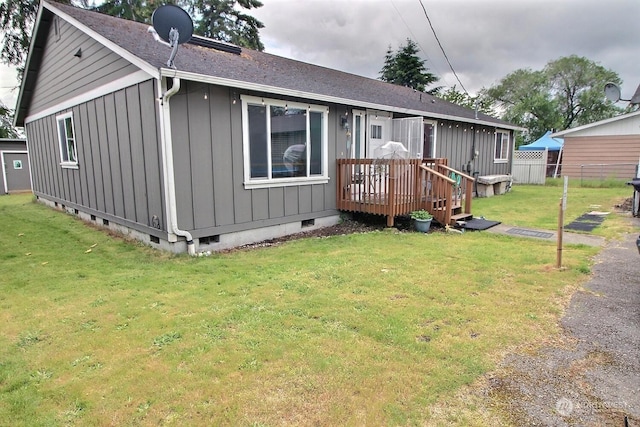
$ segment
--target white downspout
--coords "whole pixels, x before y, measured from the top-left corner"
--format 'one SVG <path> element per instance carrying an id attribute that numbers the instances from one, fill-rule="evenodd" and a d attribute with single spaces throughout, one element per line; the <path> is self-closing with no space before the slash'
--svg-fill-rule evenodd
<path id="1" fill-rule="evenodd" d="M 189 255 L 194 256 L 196 255 L 194 242 L 192 236 L 188 231 L 179 229 L 177 222 L 177 216 L 175 186 L 175 175 L 173 159 L 170 112 L 169 100 L 173 95 L 179 91 L 181 80 L 174 76 L 172 88 L 163 93 L 162 77 L 160 77 L 159 84 L 159 88 L 161 107 L 160 122 L 162 148 L 164 163 L 165 193 L 168 205 L 167 214 L 170 232 L 178 236 L 186 237 L 187 243 L 187 247 Z"/>

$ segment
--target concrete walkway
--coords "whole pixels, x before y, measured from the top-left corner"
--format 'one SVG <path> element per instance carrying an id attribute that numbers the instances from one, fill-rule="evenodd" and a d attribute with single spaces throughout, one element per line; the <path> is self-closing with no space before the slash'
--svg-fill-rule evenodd
<path id="1" fill-rule="evenodd" d="M 555 242 L 557 241 L 557 232 L 549 230 L 542 230 L 503 224 L 499 224 L 486 230 L 488 232 L 526 238 L 540 239 Z M 587 234 L 575 233 L 564 231 L 563 236 L 563 244 L 584 244 L 584 245 L 601 247 L 605 245 L 606 240 L 602 237 Z"/>

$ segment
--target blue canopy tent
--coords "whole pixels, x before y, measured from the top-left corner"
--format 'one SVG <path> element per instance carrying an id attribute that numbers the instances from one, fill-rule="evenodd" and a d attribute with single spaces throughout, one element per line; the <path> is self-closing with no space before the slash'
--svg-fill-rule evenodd
<path id="1" fill-rule="evenodd" d="M 563 141 L 559 139 L 553 138 L 550 136 L 552 132 L 548 130 L 542 137 L 535 141 L 527 145 L 523 145 L 518 148 L 518 150 L 526 151 L 529 150 L 542 150 L 546 149 L 550 151 L 560 151 L 563 145 Z"/>
<path id="2" fill-rule="evenodd" d="M 555 177 L 559 175 L 561 162 L 561 156 L 563 143 L 563 139 L 553 138 L 550 136 L 552 132 L 548 130 L 541 138 L 529 144 L 521 146 L 517 149 L 520 151 L 547 150 L 547 158 L 546 177 Z"/>

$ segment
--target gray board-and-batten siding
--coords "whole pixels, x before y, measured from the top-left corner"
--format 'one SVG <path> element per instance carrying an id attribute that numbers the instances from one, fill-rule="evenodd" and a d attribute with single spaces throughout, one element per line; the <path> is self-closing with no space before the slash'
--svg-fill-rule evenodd
<path id="1" fill-rule="evenodd" d="M 138 230 L 166 238 L 166 232 L 150 228 L 156 216 L 161 228 L 166 230 L 157 105 L 156 81 L 152 78 L 86 101 L 74 103 L 74 98 L 140 71 L 137 67 L 64 20 L 50 15 L 44 30 L 47 34 L 36 34 L 37 37 L 46 37 L 38 74 L 29 105 L 29 112 L 25 126 L 32 154 L 33 189 L 35 194 L 57 202 Z M 76 141 L 78 169 L 61 167 L 56 116 L 72 111 Z M 51 15 L 49 11 L 43 10 L 43 14 Z M 70 104 L 58 110 L 58 106 Z M 80 50 L 80 56 L 74 56 Z"/>
<path id="2" fill-rule="evenodd" d="M 242 108 L 239 99 L 234 103 L 234 90 L 197 82 L 183 81 L 179 92 L 171 98 L 171 121 L 178 218 L 180 228 L 192 231 L 194 237 L 215 235 L 292 222 L 337 215 L 335 182 L 331 178 L 327 184 L 303 184 L 290 186 L 254 189 L 244 189 L 244 164 L 243 155 Z M 335 176 L 335 162 L 339 129 L 336 117 L 338 107 L 329 104 L 328 169 L 329 178 Z"/>
<path id="3" fill-rule="evenodd" d="M 34 193 L 45 198 L 162 238 L 166 238 L 165 204 L 163 191 L 161 151 L 158 130 L 158 105 L 154 80 L 149 80 L 28 123 L 26 127 L 34 154 Z M 337 215 L 335 182 L 249 190 L 244 188 L 241 102 L 234 103 L 230 89 L 201 83 L 183 81 L 181 90 L 171 98 L 171 122 L 178 223 L 179 228 L 189 230 L 195 238 L 234 232 L 291 222 Z M 78 161 L 78 169 L 61 167 L 55 116 L 69 111 L 73 112 Z M 335 112 L 329 115 L 329 136 L 328 157 L 335 160 L 339 129 Z M 329 176 L 335 176 L 335 161 L 327 164 Z M 150 228 L 154 225 L 154 218 L 158 219 L 162 233 Z"/>
<path id="4" fill-rule="evenodd" d="M 96 88 L 130 75 L 139 70 L 136 66 L 105 47 L 97 41 L 62 19 L 54 16 L 51 20 L 47 38 L 42 57 L 36 82 L 30 102 L 29 114 L 33 115 Z"/>
<path id="5" fill-rule="evenodd" d="M 513 131 L 504 131 L 509 133 L 509 158 L 507 162 L 494 162 L 496 128 L 481 125 L 448 121 L 440 121 L 438 124 L 436 150 L 436 157 L 448 159 L 449 166 L 455 169 L 466 172 L 467 163 L 472 159 L 475 132 L 475 150 L 479 155 L 475 162 L 475 166 L 470 173 L 477 172 L 479 176 L 488 175 L 503 175 L 511 173 L 512 152 L 514 141 Z"/>
<path id="6" fill-rule="evenodd" d="M 161 229 L 165 229 L 163 190 L 154 80 L 144 82 L 94 99 L 26 124 L 26 129 L 32 154 L 33 182 L 35 194 L 103 218 L 113 220 L 140 231 L 157 234 L 159 230 L 147 230 L 153 224 L 155 215 Z M 78 168 L 65 168 L 60 165 L 60 154 L 57 132 L 56 115 L 72 111 L 75 131 L 78 164 Z"/>
<path id="7" fill-rule="evenodd" d="M 159 128 L 156 80 L 145 81 L 75 105 L 26 123 L 26 131 L 33 146 L 34 158 L 34 193 L 45 198 L 162 238 L 166 238 L 165 203 Z M 171 99 L 171 117 L 178 220 L 178 227 L 192 231 L 194 238 L 280 224 L 286 216 L 289 222 L 335 215 L 335 183 L 262 189 L 245 190 L 243 184 L 242 129 L 240 103 L 232 104 L 229 89 L 184 81 L 184 88 Z M 30 104 L 29 116 L 36 115 L 78 96 L 139 71 L 137 67 L 62 19 L 51 16 L 45 46 L 39 69 L 47 71 L 38 74 Z M 55 116 L 69 112 L 73 113 L 78 161 L 78 169 L 61 167 Z M 329 159 L 335 158 L 335 144 L 329 144 Z M 329 177 L 336 171 L 333 162 L 328 163 Z M 211 93 L 206 102 L 202 96 L 203 89 Z M 195 87 L 200 96 L 187 96 Z"/>
<path id="8" fill-rule="evenodd" d="M 56 201 L 83 208 L 88 213 L 118 221 L 140 231 L 156 234 L 158 230 L 150 230 L 156 216 L 162 230 L 166 230 L 158 129 L 155 81 L 150 80 L 73 107 L 79 165 L 78 169 L 60 168 L 55 119 L 55 114 L 28 124 L 28 132 L 38 153 L 34 176 L 34 192 L 53 196 Z M 182 88 L 171 100 L 172 137 L 179 227 L 191 231 L 196 238 L 279 224 L 286 218 L 288 222 L 335 215 L 335 183 L 307 185 L 246 190 L 243 185 L 243 170 L 241 102 L 234 103 L 231 89 L 201 83 L 184 81 Z M 462 129 L 467 125 L 443 122 L 438 134 L 438 156 L 451 158 L 453 168 L 458 166 L 454 159 L 466 162 L 472 146 L 472 132 Z M 478 164 L 483 164 L 482 174 L 502 173 L 497 167 L 507 168 L 508 164 L 494 164 L 491 155 L 494 143 L 493 128 L 476 134 L 476 146 L 481 155 Z M 343 106 L 330 105 L 328 159 L 334 159 L 340 150 L 337 145 L 344 136 L 337 123 L 335 112 L 345 110 Z M 335 176 L 335 163 L 329 160 L 329 177 Z"/>

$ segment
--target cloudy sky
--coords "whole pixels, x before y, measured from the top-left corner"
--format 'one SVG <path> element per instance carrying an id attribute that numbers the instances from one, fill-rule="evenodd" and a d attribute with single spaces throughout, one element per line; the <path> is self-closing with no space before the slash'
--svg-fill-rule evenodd
<path id="1" fill-rule="evenodd" d="M 622 95 L 628 99 L 640 83 L 640 0 L 421 0 L 445 52 L 466 89 L 473 94 L 482 87 L 489 87 L 511 72 L 522 68 L 541 69 L 551 60 L 574 54 L 586 57 L 618 73 L 623 80 Z M 427 67 L 441 78 L 441 85 L 452 86 L 457 83 L 435 38 L 419 0 L 263 0 L 264 6 L 251 14 L 266 24 L 260 35 L 268 52 L 373 78 L 378 78 L 389 45 L 396 51 L 409 37 L 418 44 Z"/>
<path id="2" fill-rule="evenodd" d="M 640 34 L 638 28 L 640 13 L 640 0 L 421 0 L 449 59 L 466 89 L 473 94 L 482 87 L 489 87 L 511 72 L 521 68 L 541 69 L 551 60 L 574 54 L 586 57 L 619 74 L 623 81 L 622 96 L 628 100 L 640 83 Z M 441 77 L 441 85 L 452 86 L 457 83 L 436 41 L 419 0 L 263 0 L 264 6 L 249 13 L 266 24 L 260 35 L 267 52 L 377 79 L 389 46 L 396 51 L 409 37 L 419 45 L 421 55 L 430 71 Z M 15 71 L 0 67 L 0 98 L 6 105 L 14 107 L 17 92 L 9 89 L 15 82 Z"/>

